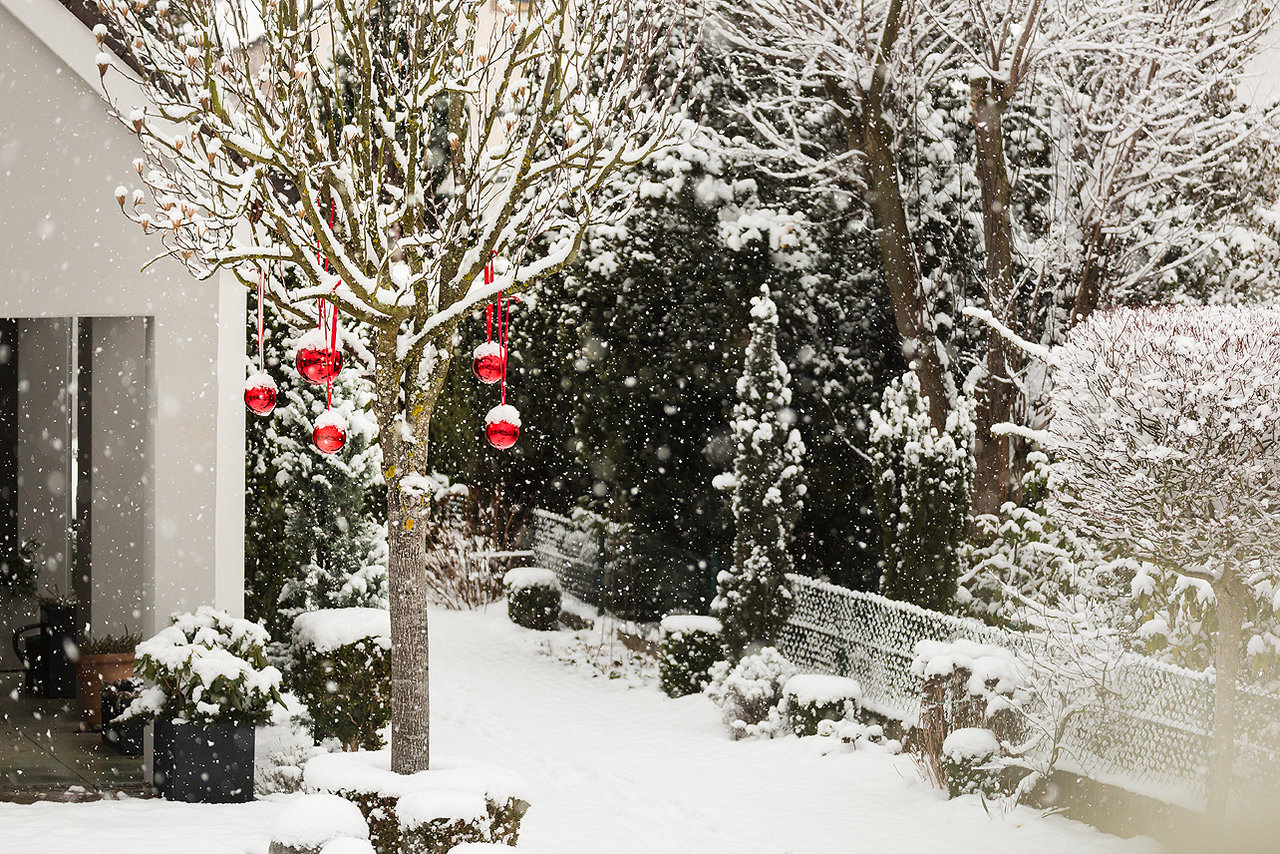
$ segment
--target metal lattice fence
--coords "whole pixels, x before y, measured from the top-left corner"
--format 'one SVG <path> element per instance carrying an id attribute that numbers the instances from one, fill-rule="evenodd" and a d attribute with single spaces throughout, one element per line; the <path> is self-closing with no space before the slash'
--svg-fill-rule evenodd
<path id="1" fill-rule="evenodd" d="M 1109 663 L 1106 673 L 1097 673 L 1100 699 L 1071 716 L 1059 745 L 1071 766 L 1089 776 L 1167 800 L 1196 805 L 1203 799 L 1213 714 L 1213 677 L 1130 654 Z M 1042 642 L 1033 636 L 994 628 L 979 622 L 930 611 L 873 594 L 849 590 L 804 577 L 792 576 L 795 609 L 780 642 L 781 651 L 804 669 L 848 676 L 860 681 L 867 708 L 911 723 L 920 711 L 920 682 L 911 670 L 916 642 L 923 640 L 950 641 L 962 639 L 1001 646 L 1035 658 Z M 1240 789 L 1274 791 L 1280 759 L 1280 697 L 1247 688 L 1238 694 L 1236 781 Z"/>

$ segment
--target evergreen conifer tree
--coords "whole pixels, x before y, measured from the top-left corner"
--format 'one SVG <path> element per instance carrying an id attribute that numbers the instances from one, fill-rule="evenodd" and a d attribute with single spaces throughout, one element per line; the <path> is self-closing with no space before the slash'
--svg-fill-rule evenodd
<path id="1" fill-rule="evenodd" d="M 791 595 L 785 575 L 793 569 L 788 546 L 804 492 L 802 460 L 804 447 L 791 406 L 790 373 L 777 352 L 778 311 L 766 284 L 752 301 L 750 331 L 742 375 L 737 384 L 738 402 L 734 410 L 733 431 L 737 449 L 732 478 L 719 479 L 722 486 L 732 489 L 735 530 L 732 567 L 719 573 L 717 594 L 712 607 L 723 623 L 723 638 L 729 654 L 735 658 L 751 646 L 774 642 L 791 612 Z"/>
<path id="2" fill-rule="evenodd" d="M 968 511 L 974 475 L 972 403 L 965 399 L 947 415 L 946 428 L 941 434 L 931 424 L 927 400 L 922 395 L 916 373 L 908 371 L 885 390 L 879 411 L 871 410 L 872 457 L 876 511 L 881 525 L 884 567 L 879 590 L 886 597 L 945 612 L 954 609 L 959 567 L 959 552 L 968 526 Z"/>

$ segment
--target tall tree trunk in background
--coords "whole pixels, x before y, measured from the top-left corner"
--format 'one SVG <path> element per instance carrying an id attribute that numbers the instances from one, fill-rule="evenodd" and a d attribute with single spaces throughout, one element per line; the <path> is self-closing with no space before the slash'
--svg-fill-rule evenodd
<path id="1" fill-rule="evenodd" d="M 391 667 L 392 709 L 391 770 L 402 775 L 428 770 L 430 725 L 427 587 L 424 520 L 429 511 L 428 496 L 410 480 L 410 488 L 404 488 L 406 475 L 426 473 L 430 417 L 448 371 L 448 355 L 439 356 L 429 370 L 426 385 L 418 385 L 420 355 L 401 358 L 397 352 L 398 329 L 381 330 L 376 344 L 375 405 L 384 460 L 387 501 L 389 606 L 392 644 Z M 400 412 L 405 412 L 407 424 L 402 424 Z M 402 386 L 407 399 L 401 403 Z"/>
<path id="2" fill-rule="evenodd" d="M 1236 691 L 1242 655 L 1243 629 L 1249 592 L 1234 576 L 1224 573 L 1224 581 L 1214 585 L 1217 602 L 1218 627 L 1215 650 L 1215 684 L 1213 734 L 1208 767 L 1207 790 L 1207 815 L 1210 834 L 1224 830 L 1235 754 Z"/>
<path id="3" fill-rule="evenodd" d="M 1005 325 L 1014 328 L 1013 239 L 1010 200 L 1011 191 L 1003 142 L 1002 119 L 1006 101 L 992 91 L 990 79 L 977 79 L 970 85 L 977 154 L 977 173 L 980 184 L 985 247 L 985 284 L 988 310 Z M 1010 483 L 1010 443 L 1008 438 L 991 435 L 992 427 L 1009 420 L 1016 391 L 1010 377 L 1010 354 L 1008 342 L 993 330 L 988 330 L 985 379 L 980 387 L 975 423 L 975 476 L 971 510 L 973 515 L 997 512 L 1008 494 Z"/>

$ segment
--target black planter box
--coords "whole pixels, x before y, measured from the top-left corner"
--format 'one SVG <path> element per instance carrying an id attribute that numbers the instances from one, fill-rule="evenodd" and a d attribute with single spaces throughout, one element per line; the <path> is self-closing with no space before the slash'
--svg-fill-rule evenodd
<path id="1" fill-rule="evenodd" d="M 74 607 L 54 607 L 41 605 L 41 632 L 44 639 L 44 660 L 42 665 L 43 695 L 52 698 L 64 698 L 75 697 L 77 692 L 77 671 L 76 662 L 72 657 L 76 649 L 74 641 L 75 634 L 76 612 Z"/>
<path id="2" fill-rule="evenodd" d="M 132 684 L 134 680 L 130 679 L 108 683 L 104 686 L 102 694 L 102 741 L 118 753 L 128 756 L 135 756 L 143 753 L 143 740 L 145 724 L 142 719 L 134 719 L 118 724 L 112 722 L 128 707 L 133 694 Z M 130 690 L 123 699 L 119 686 L 129 686 Z"/>
<path id="3" fill-rule="evenodd" d="M 217 725 L 208 727 L 159 719 L 154 725 L 153 786 L 166 800 L 196 803 L 239 803 L 253 800 L 254 744 L 254 726 Z"/>

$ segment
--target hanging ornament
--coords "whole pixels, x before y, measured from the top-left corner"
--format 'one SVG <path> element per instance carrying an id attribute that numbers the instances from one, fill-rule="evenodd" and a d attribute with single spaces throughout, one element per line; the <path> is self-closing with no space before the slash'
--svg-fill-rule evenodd
<path id="1" fill-rule="evenodd" d="M 273 378 L 265 372 L 260 372 L 251 376 L 246 380 L 244 392 L 244 400 L 248 409 L 261 416 L 270 415 L 276 406 L 278 395 L 278 388 Z"/>
<path id="2" fill-rule="evenodd" d="M 473 354 L 473 371 L 479 380 L 487 384 L 498 382 L 503 375 L 505 356 L 505 348 L 502 344 L 492 341 L 494 305 L 490 304 L 486 306 L 486 343 L 477 346 Z M 484 269 L 484 285 L 492 285 L 494 280 L 494 268 L 492 258 Z M 499 309 L 499 319 L 501 325 L 501 314 L 502 296 L 499 290 L 497 301 Z"/>
<path id="3" fill-rule="evenodd" d="M 519 412 L 515 407 L 504 403 L 490 410 L 486 417 L 486 436 L 490 444 L 497 449 L 507 449 L 513 446 L 518 439 L 521 421 Z"/>
<path id="4" fill-rule="evenodd" d="M 333 454 L 344 447 L 347 436 L 347 424 L 344 418 L 336 411 L 329 409 L 315 420 L 313 432 L 313 445 L 324 454 Z"/>
<path id="5" fill-rule="evenodd" d="M 484 383 L 491 384 L 499 381 L 502 376 L 505 351 L 498 342 L 488 341 L 486 343 L 478 345 L 473 354 L 473 372 Z M 487 308 L 492 313 L 492 305 Z"/>
<path id="6" fill-rule="evenodd" d="M 264 308 L 263 304 L 265 273 L 260 267 L 257 272 L 258 278 L 257 296 L 258 303 L 257 327 L 260 371 L 246 379 L 244 391 L 244 401 L 249 410 L 261 416 L 266 416 L 272 413 L 277 403 L 278 391 L 275 381 L 265 370 L 264 323 Z"/>
<path id="7" fill-rule="evenodd" d="M 343 361 L 341 349 L 331 345 L 324 332 L 319 329 L 311 329 L 299 339 L 296 360 L 296 367 L 300 375 L 313 384 L 324 385 L 340 373 Z"/>

